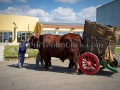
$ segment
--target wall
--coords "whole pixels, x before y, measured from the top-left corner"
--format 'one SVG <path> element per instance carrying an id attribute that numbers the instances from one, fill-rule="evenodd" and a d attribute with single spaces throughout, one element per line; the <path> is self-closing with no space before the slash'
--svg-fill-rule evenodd
<path id="1" fill-rule="evenodd" d="M 39 19 L 34 17 L 23 16 L 15 15 L 8 15 L 0 14 L 0 32 L 5 31 L 11 31 L 12 33 L 13 40 L 14 38 L 14 28 L 17 27 L 16 30 L 16 31 L 19 31 L 28 32 L 28 23 L 29 25 L 29 31 L 33 31 L 32 32 L 37 30 L 34 30 L 39 28 L 35 28 L 37 23 L 38 21 L 39 23 Z M 16 39 L 14 40 L 12 41 L 16 43 L 17 41 L 17 32 L 16 33 Z M 16 26 L 12 23 L 15 22 Z"/>
<path id="2" fill-rule="evenodd" d="M 97 22 L 103 25 L 109 25 L 107 24 L 115 26 L 119 28 L 120 28 L 120 0 L 116 0 L 107 4 L 97 8 L 96 19 Z"/>

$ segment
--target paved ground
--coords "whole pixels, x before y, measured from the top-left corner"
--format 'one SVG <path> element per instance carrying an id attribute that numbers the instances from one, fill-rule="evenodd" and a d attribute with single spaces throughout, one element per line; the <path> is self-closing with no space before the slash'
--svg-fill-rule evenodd
<path id="1" fill-rule="evenodd" d="M 0 61 L 4 60 L 3 53 L 4 49 L 4 45 L 1 45 L 0 43 Z"/>
<path id="2" fill-rule="evenodd" d="M 120 90 L 120 73 L 117 74 L 114 74 L 114 73 L 110 71 L 105 69 L 103 72 L 103 70 L 99 71 L 96 75 L 85 75 L 80 73 L 77 75 L 73 75 L 71 74 L 73 70 L 67 68 L 68 64 L 68 63 L 67 59 L 63 64 L 60 60 L 54 60 L 56 59 L 52 60 L 53 68 L 48 71 L 42 71 L 42 69 L 35 69 L 35 64 L 34 66 L 35 60 L 26 60 L 23 68 L 21 69 L 17 68 L 12 64 L 16 64 L 18 62 L 16 61 L 8 61 L 0 62 L 0 90 Z M 120 68 L 118 68 L 119 72 L 120 72 Z"/>

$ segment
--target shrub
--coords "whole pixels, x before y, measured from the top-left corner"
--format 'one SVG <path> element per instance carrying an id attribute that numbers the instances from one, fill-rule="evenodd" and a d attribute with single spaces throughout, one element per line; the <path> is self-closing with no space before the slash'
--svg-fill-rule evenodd
<path id="1" fill-rule="evenodd" d="M 18 58 L 18 45 L 6 45 L 4 51 L 4 58 L 12 58 L 13 59 L 14 58 Z M 27 55 L 28 53 L 28 58 L 35 58 L 38 52 L 38 50 L 34 49 L 27 49 L 26 52 Z"/>
<path id="2" fill-rule="evenodd" d="M 120 45 L 120 43 L 119 41 L 117 45 Z"/>

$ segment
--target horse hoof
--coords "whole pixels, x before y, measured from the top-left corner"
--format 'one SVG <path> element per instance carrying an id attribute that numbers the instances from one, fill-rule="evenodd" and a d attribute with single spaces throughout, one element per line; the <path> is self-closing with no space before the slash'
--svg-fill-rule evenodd
<path id="1" fill-rule="evenodd" d="M 43 71 L 46 71 L 44 68 Z"/>
<path id="2" fill-rule="evenodd" d="M 49 69 L 53 69 L 52 65 L 50 68 L 49 66 Z"/>
<path id="3" fill-rule="evenodd" d="M 74 67 L 68 67 L 68 69 L 72 69 Z"/>
<path id="4" fill-rule="evenodd" d="M 73 75 L 77 75 L 79 73 L 77 72 L 73 72 Z"/>
<path id="5" fill-rule="evenodd" d="M 43 71 L 47 71 L 49 69 L 46 68 L 44 69 L 43 70 Z"/>
<path id="6" fill-rule="evenodd" d="M 84 73 L 80 70 L 79 70 L 82 75 Z"/>

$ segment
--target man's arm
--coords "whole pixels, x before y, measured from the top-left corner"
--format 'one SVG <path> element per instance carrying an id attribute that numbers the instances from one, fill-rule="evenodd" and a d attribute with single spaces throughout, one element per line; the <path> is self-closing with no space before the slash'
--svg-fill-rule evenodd
<path id="1" fill-rule="evenodd" d="M 30 39 L 30 37 L 28 37 L 28 39 L 23 43 L 26 44 L 27 44 Z"/>
<path id="2" fill-rule="evenodd" d="M 27 44 L 30 39 L 30 37 L 28 37 L 28 39 L 23 43 Z"/>

